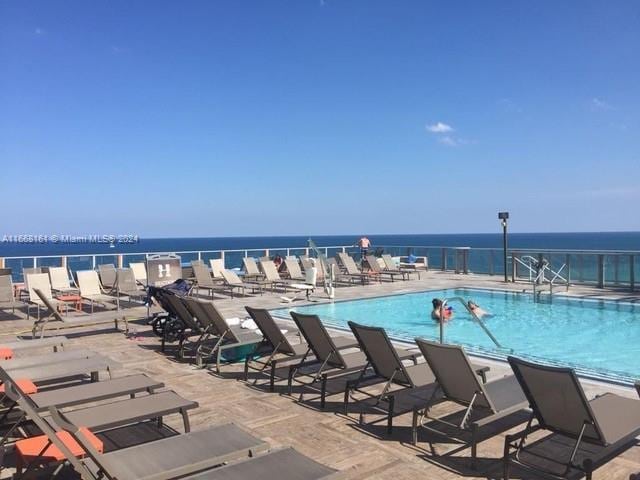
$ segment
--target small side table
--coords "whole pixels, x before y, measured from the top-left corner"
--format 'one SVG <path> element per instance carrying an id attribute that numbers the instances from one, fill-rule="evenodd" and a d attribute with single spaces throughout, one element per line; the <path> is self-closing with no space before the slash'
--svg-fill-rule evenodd
<path id="1" fill-rule="evenodd" d="M 67 295 L 60 295 L 56 297 L 60 302 L 67 304 L 71 304 L 74 309 L 78 312 L 82 312 L 82 297 L 79 295 L 69 294 Z M 61 305 L 59 303 L 58 310 L 62 313 L 61 308 L 60 310 Z"/>

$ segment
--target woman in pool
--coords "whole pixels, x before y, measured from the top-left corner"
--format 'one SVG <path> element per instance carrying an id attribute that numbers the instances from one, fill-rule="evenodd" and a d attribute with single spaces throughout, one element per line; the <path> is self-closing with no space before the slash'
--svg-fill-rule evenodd
<path id="1" fill-rule="evenodd" d="M 432 319 L 440 322 L 443 321 L 445 322 L 451 320 L 453 317 L 453 308 L 449 306 L 442 308 L 443 301 L 435 297 L 432 301 L 433 308 L 431 314 Z"/>

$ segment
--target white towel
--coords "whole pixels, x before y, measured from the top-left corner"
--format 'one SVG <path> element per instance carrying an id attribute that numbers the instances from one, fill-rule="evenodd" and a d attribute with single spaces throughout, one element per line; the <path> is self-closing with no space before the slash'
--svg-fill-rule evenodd
<path id="1" fill-rule="evenodd" d="M 232 318 L 227 318 L 226 321 L 229 326 L 235 326 L 240 325 L 241 321 L 240 318 L 236 317 L 230 317 Z"/>
<path id="2" fill-rule="evenodd" d="M 247 319 L 243 321 L 242 320 L 241 327 L 243 329 L 257 330 L 259 328 L 256 324 L 253 319 Z"/>

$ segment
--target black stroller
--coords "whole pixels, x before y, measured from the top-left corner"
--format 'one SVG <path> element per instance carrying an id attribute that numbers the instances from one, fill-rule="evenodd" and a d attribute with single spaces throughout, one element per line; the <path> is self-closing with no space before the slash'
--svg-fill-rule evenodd
<path id="1" fill-rule="evenodd" d="M 178 314 L 167 299 L 168 296 L 173 295 L 183 297 L 189 294 L 191 287 L 185 280 L 179 279 L 172 283 L 161 287 L 149 286 L 146 302 L 149 306 L 153 300 L 161 306 L 165 312 L 156 313 L 148 319 L 148 324 L 152 326 L 153 332 L 162 339 L 162 348 L 163 352 L 165 342 L 174 342 L 182 338 L 187 327 Z"/>

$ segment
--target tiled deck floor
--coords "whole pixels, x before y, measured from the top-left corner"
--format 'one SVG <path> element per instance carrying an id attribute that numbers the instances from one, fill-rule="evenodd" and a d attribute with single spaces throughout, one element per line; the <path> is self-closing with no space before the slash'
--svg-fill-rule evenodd
<path id="1" fill-rule="evenodd" d="M 446 457 L 435 457 L 426 440 L 430 438 L 423 431 L 418 448 L 408 445 L 410 414 L 397 419 L 394 434 L 390 437 L 385 436 L 383 424 L 359 427 L 357 414 L 345 418 L 337 408 L 342 398 L 341 394 L 330 397 L 327 411 L 318 411 L 312 395 L 308 395 L 309 403 L 301 404 L 281 392 L 271 393 L 238 380 L 241 366 L 227 366 L 220 377 L 207 370 L 200 370 L 159 353 L 159 340 L 143 324 L 135 326 L 138 339 L 130 339 L 112 330 L 93 331 L 88 334 L 63 333 L 71 337 L 70 346 L 89 348 L 109 356 L 124 366 L 118 375 L 136 372 L 143 372 L 159 380 L 185 397 L 199 402 L 200 407 L 190 414 L 193 429 L 228 421 L 238 422 L 274 446 L 292 445 L 305 454 L 325 464 L 344 471 L 349 479 L 400 479 L 502 478 L 500 458 L 503 450 L 504 432 L 481 443 L 478 450 L 479 471 L 469 469 L 468 449 Z M 338 288 L 337 299 L 359 298 L 400 291 L 467 286 L 523 289 L 524 285 L 505 285 L 496 277 L 429 272 L 417 280 L 359 287 Z M 640 471 L 640 447 L 633 447 L 596 472 L 595 478 L 625 479 Z M 215 300 L 218 307 L 228 316 L 244 316 L 243 305 L 273 308 L 282 306 L 276 293 L 253 297 Z M 1 313 L 0 336 L 30 329 L 30 322 L 22 318 L 13 319 Z M 635 397 L 633 390 L 590 382 L 586 385 L 588 393 L 593 396 L 604 389 Z M 572 287 L 571 295 L 603 296 L 603 290 Z M 434 445 L 439 455 L 456 447 L 431 434 L 431 439 L 440 441 Z M 626 292 L 606 291 L 609 297 L 640 301 L 640 294 L 635 297 Z M 492 362 L 489 378 L 507 373 L 506 365 Z M 511 478 L 539 478 L 533 474 L 515 470 Z M 168 424 L 180 430 L 180 421 L 177 417 L 167 419 Z M 555 444 L 544 447 L 567 454 L 567 449 Z M 439 407 L 444 411 L 459 410 L 451 405 Z M 12 472 L 9 467 L 2 472 L 1 478 L 6 478 Z M 364 419 L 369 421 L 379 417 L 368 415 Z M 137 308 L 135 313 L 140 314 L 144 309 Z"/>

